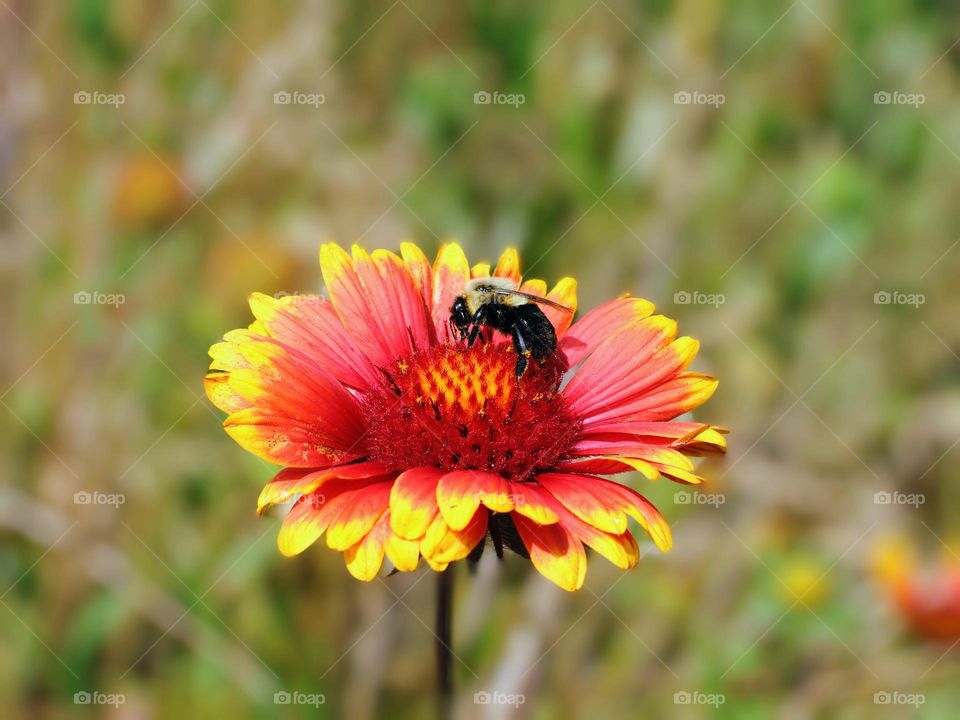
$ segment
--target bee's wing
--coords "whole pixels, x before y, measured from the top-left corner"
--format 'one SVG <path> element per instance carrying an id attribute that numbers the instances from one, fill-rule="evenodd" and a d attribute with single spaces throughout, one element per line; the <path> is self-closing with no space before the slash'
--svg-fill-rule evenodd
<path id="1" fill-rule="evenodd" d="M 492 294 L 500 296 L 517 296 L 522 297 L 533 302 L 555 308 L 569 313 L 573 313 L 572 309 L 541 296 L 519 291 L 500 288 L 487 288 L 486 290 Z"/>

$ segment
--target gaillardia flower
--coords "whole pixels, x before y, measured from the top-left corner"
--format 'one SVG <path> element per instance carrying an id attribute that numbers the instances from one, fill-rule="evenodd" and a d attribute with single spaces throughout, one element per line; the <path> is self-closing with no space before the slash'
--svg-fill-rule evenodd
<path id="1" fill-rule="evenodd" d="M 689 457 L 725 451 L 724 431 L 698 422 L 670 422 L 708 400 L 717 385 L 712 377 L 686 371 L 698 350 L 697 340 L 677 336 L 677 322 L 657 314 L 647 300 L 623 296 L 592 310 L 572 324 L 577 284 L 567 277 L 548 292 L 543 280 L 521 280 L 518 253 L 507 249 L 493 270 L 486 263 L 471 267 L 458 244 L 445 244 L 432 265 L 416 245 L 403 243 L 400 255 L 354 247 L 351 255 L 333 243 L 322 246 L 319 259 L 329 299 L 318 295 L 275 297 L 255 293 L 249 301 L 255 320 L 248 328 L 231 331 L 209 351 L 213 360 L 205 382 L 208 398 L 227 414 L 225 429 L 245 450 L 284 467 L 261 492 L 258 511 L 299 496 L 280 528 L 278 544 L 283 555 L 297 555 L 325 534 L 328 547 L 343 552 L 348 570 L 359 579 L 372 580 L 387 557 L 397 571 L 413 571 L 422 557 L 435 571 L 480 552 L 488 534 L 500 555 L 504 544 L 529 558 L 540 572 L 565 590 L 581 588 L 586 570 L 585 545 L 623 569 L 637 564 L 639 548 L 627 525 L 632 516 L 661 551 L 670 548 L 671 532 L 660 512 L 638 492 L 605 476 L 631 471 L 688 484 L 701 483 Z M 517 374 L 517 355 L 509 334 L 484 328 L 472 346 L 451 323 L 451 307 L 473 277 L 506 278 L 519 290 L 570 309 L 539 304 L 557 334 L 556 351 Z"/>

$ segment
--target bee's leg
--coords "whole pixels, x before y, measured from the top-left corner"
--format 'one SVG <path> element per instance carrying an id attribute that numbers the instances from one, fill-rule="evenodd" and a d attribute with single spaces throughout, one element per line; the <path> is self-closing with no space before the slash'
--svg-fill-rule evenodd
<path id="1" fill-rule="evenodd" d="M 472 317 L 470 321 L 472 326 L 468 342 L 468 347 L 472 347 L 479 336 L 483 326 L 482 325 L 485 315 L 485 307 L 481 306 Z"/>
<path id="2" fill-rule="evenodd" d="M 528 365 L 528 358 L 530 353 L 522 335 L 517 329 L 514 329 L 512 336 L 514 346 L 517 356 L 517 360 L 515 372 L 518 379 L 522 376 Z"/>

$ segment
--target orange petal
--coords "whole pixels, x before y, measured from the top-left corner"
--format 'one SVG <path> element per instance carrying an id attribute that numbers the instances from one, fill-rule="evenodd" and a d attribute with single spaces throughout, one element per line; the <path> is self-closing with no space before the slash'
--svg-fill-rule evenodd
<path id="1" fill-rule="evenodd" d="M 280 552 L 284 555 L 290 557 L 298 554 L 315 542 L 322 534 L 326 528 L 328 520 L 323 514 L 324 502 L 310 495 L 304 495 L 295 504 L 282 523 L 277 542 Z"/>
<path id="2" fill-rule="evenodd" d="M 596 349 L 603 342 L 629 325 L 651 315 L 654 310 L 654 305 L 648 301 L 640 298 L 622 297 L 597 307 L 587 313 L 569 328 L 558 344 L 558 349 L 564 353 L 571 367 L 575 366 Z"/>
<path id="3" fill-rule="evenodd" d="M 512 248 L 507 248 L 501 255 L 497 264 L 493 272 L 493 276 L 511 279 L 519 285 L 521 279 L 520 266 L 520 258 L 516 249 Z"/>
<path id="4" fill-rule="evenodd" d="M 408 355 L 415 349 L 429 345 L 428 317 L 422 298 L 406 266 L 398 257 L 385 251 L 376 251 L 372 257 L 355 244 L 352 257 L 336 244 L 328 243 L 321 247 L 320 258 L 322 274 L 333 304 L 341 320 L 359 347 L 376 366 L 388 367 L 398 358 Z"/>
<path id="5" fill-rule="evenodd" d="M 569 309 L 569 312 L 548 306 L 543 306 L 542 310 L 554 327 L 558 338 L 562 338 L 572 323 L 577 307 L 577 283 L 575 279 L 570 277 L 565 277 L 558 282 L 546 297 L 550 300 Z"/>
<path id="6" fill-rule="evenodd" d="M 226 348 L 231 348 L 229 362 L 236 368 L 229 373 L 226 384 L 233 397 L 240 398 L 249 406 L 233 412 L 224 422 L 225 429 L 242 447 L 269 461 L 292 467 L 322 467 L 347 461 L 357 456 L 357 444 L 364 431 L 364 425 L 356 400 L 342 385 L 311 358 L 297 350 L 269 338 L 230 332 L 233 341 L 222 343 L 215 351 L 221 359 L 226 357 Z"/>
<path id="7" fill-rule="evenodd" d="M 307 494 L 316 490 L 329 480 L 336 479 L 364 479 L 387 475 L 387 469 L 378 463 L 370 462 L 361 462 L 327 468 L 286 468 L 278 473 L 262 490 L 259 497 L 257 512 L 261 515 L 271 505 L 284 502 L 297 494 Z"/>
<path id="8" fill-rule="evenodd" d="M 435 570 L 437 565 L 450 563 L 467 557 L 476 545 L 484 539 L 488 522 L 489 514 L 486 510 L 475 513 L 464 529 L 456 530 L 449 527 L 441 515 L 437 515 L 420 544 L 420 552 Z"/>
<path id="9" fill-rule="evenodd" d="M 391 534 L 389 520 L 386 516 L 381 516 L 373 527 L 364 535 L 362 539 L 348 548 L 344 552 L 344 561 L 349 572 L 356 578 L 362 581 L 372 581 L 380 571 L 388 542 Z"/>
<path id="10" fill-rule="evenodd" d="M 399 537 L 396 533 L 391 531 L 385 547 L 386 554 L 397 570 L 403 572 L 410 572 L 417 568 L 420 555 L 420 542 L 416 540 L 410 540 Z M 391 522 L 388 517 L 387 522 Z"/>
<path id="11" fill-rule="evenodd" d="M 466 527 L 476 513 L 481 503 L 498 512 L 507 512 L 513 508 L 513 501 L 510 492 L 510 485 L 505 479 L 494 473 L 470 470 L 447 473 L 439 481 L 437 488 L 437 503 L 439 510 L 445 521 L 453 530 L 460 530 Z"/>
<path id="12" fill-rule="evenodd" d="M 577 590 L 583 585 L 586 571 L 586 556 L 582 543 L 560 524 L 540 525 L 515 512 L 511 516 L 521 538 L 529 554 L 532 563 L 539 572 L 564 590 L 571 591 Z"/>
<path id="13" fill-rule="evenodd" d="M 433 267 L 432 316 L 438 341 L 452 341 L 449 327 L 450 309 L 456 297 L 464 293 L 466 284 L 470 277 L 470 267 L 463 251 L 457 243 L 447 243 L 440 248 Z"/>
<path id="14" fill-rule="evenodd" d="M 346 492 L 344 496 L 349 495 L 336 517 L 332 519 L 327 530 L 327 544 L 331 549 L 343 551 L 357 543 L 366 536 L 388 508 L 392 482 L 382 482 Z"/>
<path id="15" fill-rule="evenodd" d="M 628 569 L 635 566 L 639 560 L 640 555 L 639 548 L 635 539 L 629 531 L 618 533 L 605 532 L 592 525 L 585 522 L 571 512 L 558 501 L 550 496 L 551 500 L 546 501 L 552 505 L 558 517 L 558 522 L 582 542 L 594 550 L 621 569 Z"/>
<path id="16" fill-rule="evenodd" d="M 709 399 L 717 388 L 717 380 L 709 376 L 691 372 L 683 372 L 651 389 L 647 393 L 627 401 L 620 405 L 613 411 L 598 413 L 588 420 L 588 424 L 617 418 L 632 421 L 666 421 L 697 408 Z"/>
<path id="17" fill-rule="evenodd" d="M 365 390 L 379 383 L 379 374 L 340 320 L 332 304 L 323 297 L 315 295 L 301 295 L 285 296 L 278 299 L 261 293 L 254 293 L 249 299 L 251 310 L 267 335 L 308 355 L 338 380 L 349 386 Z"/>
<path id="18" fill-rule="evenodd" d="M 640 459 L 618 456 L 609 456 L 567 461 L 559 464 L 556 469 L 559 472 L 565 472 L 606 475 L 637 471 L 649 479 L 654 480 L 660 476 L 658 470 L 648 463 Z"/>
<path id="19" fill-rule="evenodd" d="M 432 268 L 428 258 L 416 244 L 409 242 L 402 242 L 400 246 L 400 254 L 410 273 L 416 287 L 421 296 L 424 307 L 429 311 L 431 307 L 432 279 Z"/>
<path id="20" fill-rule="evenodd" d="M 558 515 L 549 504 L 550 497 L 535 483 L 529 482 L 517 483 L 510 483 L 512 495 L 514 502 L 514 511 L 541 525 L 548 525 L 558 521 Z"/>
<path id="21" fill-rule="evenodd" d="M 438 512 L 436 497 L 437 483 L 444 473 L 434 468 L 416 468 L 405 471 L 398 476 L 392 487 L 390 500 L 392 529 L 399 537 L 411 540 L 418 540 L 423 537 Z"/>
<path id="22" fill-rule="evenodd" d="M 664 518 L 650 502 L 637 492 L 618 483 L 601 478 L 553 473 L 544 473 L 537 476 L 537 481 L 565 507 L 582 520 L 602 530 L 616 534 L 621 533 L 626 529 L 625 517 L 622 521 L 619 517 L 624 513 L 634 518 L 649 535 L 659 549 L 666 552 L 672 544 L 670 529 Z"/>
<path id="23" fill-rule="evenodd" d="M 531 279 L 523 282 L 519 289 L 522 292 L 543 297 L 547 297 L 547 285 L 542 279 Z"/>
<path id="24" fill-rule="evenodd" d="M 693 360 L 699 344 L 690 338 L 682 338 L 674 343 L 677 326 L 674 320 L 658 315 L 646 318 L 631 325 L 605 341 L 584 361 L 566 387 L 564 393 L 571 403 L 571 409 L 585 419 L 585 424 L 610 417 L 634 419 L 621 413 L 620 408 L 632 399 L 642 395 L 651 388 L 682 371 Z"/>
<path id="25" fill-rule="evenodd" d="M 229 372 L 218 372 L 208 373 L 204 379 L 204 388 L 207 396 L 216 407 L 224 412 L 231 413 L 244 409 L 250 406 L 248 402 L 229 388 Z"/>
<path id="26" fill-rule="evenodd" d="M 485 278 L 491 276 L 491 267 L 489 263 L 481 262 L 473 265 L 471 269 L 471 278 Z"/>

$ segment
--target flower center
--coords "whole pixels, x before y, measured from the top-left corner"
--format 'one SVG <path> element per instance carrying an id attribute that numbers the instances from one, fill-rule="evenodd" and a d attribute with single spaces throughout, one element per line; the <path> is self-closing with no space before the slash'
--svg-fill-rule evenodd
<path id="1" fill-rule="evenodd" d="M 558 390 L 564 369 L 553 358 L 541 365 L 533 361 L 519 380 L 515 374 L 517 356 L 508 345 L 476 344 L 473 348 L 445 343 L 398 361 L 381 388 L 368 392 L 361 401 L 369 430 L 364 440 L 368 457 L 397 470 L 427 466 L 448 470 L 479 469 L 492 471 L 515 481 L 527 480 L 535 470 L 548 469 L 564 457 L 580 436 L 581 427 Z"/>

